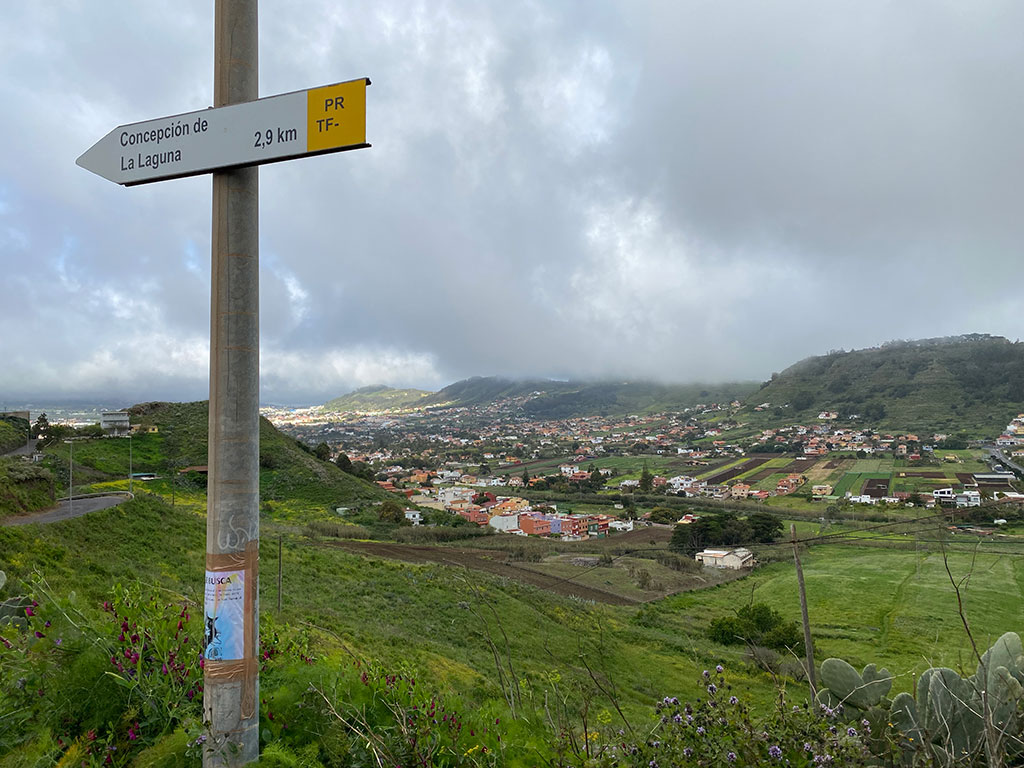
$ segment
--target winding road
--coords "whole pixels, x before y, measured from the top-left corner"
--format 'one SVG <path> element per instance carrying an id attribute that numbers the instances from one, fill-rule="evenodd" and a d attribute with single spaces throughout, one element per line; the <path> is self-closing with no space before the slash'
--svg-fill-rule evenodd
<path id="1" fill-rule="evenodd" d="M 56 507 L 27 514 L 8 517 L 0 520 L 0 526 L 14 526 L 38 523 L 43 524 L 56 522 L 73 518 L 118 505 L 132 497 L 126 493 L 114 495 L 109 494 L 76 498 L 71 500 L 65 499 L 59 502 Z"/>

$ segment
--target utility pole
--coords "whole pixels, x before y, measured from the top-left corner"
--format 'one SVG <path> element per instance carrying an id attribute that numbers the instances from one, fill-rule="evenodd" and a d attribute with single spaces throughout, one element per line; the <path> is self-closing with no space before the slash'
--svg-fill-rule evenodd
<path id="1" fill-rule="evenodd" d="M 258 759 L 258 648 L 259 458 L 258 165 L 308 156 L 367 148 L 365 89 L 371 83 L 366 77 L 258 99 L 258 0 L 215 0 L 214 108 L 116 127 L 77 159 L 79 166 L 126 187 L 205 173 L 213 173 L 210 377 L 207 531 L 204 626 L 204 721 L 209 723 L 203 768 L 233 768 Z M 144 163 L 125 147 L 161 144 L 160 163 Z"/>
<path id="2" fill-rule="evenodd" d="M 805 654 L 810 691 L 812 700 L 816 697 L 816 674 L 806 595 L 804 579 L 800 560 L 796 535 L 795 524 L 791 524 L 791 534 L 801 607 L 805 647 Z"/>
<path id="3" fill-rule="evenodd" d="M 213 172 L 212 231 L 211 340 L 208 466 L 209 470 L 206 563 L 206 657 L 204 679 L 204 718 L 211 728 L 203 758 L 204 768 L 238 767 L 258 759 L 258 637 L 259 465 L 258 168 L 253 166 Z M 257 0 L 215 0 L 214 107 L 251 102 L 258 98 L 258 25 Z"/>
<path id="4" fill-rule="evenodd" d="M 69 513 L 73 511 L 73 440 L 67 440 L 66 442 L 69 446 L 69 487 L 68 491 Z"/>

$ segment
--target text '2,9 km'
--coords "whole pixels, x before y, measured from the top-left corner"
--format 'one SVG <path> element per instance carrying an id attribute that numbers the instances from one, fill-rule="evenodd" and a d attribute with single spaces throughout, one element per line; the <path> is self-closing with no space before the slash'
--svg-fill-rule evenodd
<path id="1" fill-rule="evenodd" d="M 120 126 L 106 135 L 77 160 L 78 165 L 119 184 L 133 185 L 195 175 L 233 167 L 270 163 L 311 155 L 368 147 L 366 140 L 366 86 L 371 83 L 367 77 L 354 80 L 265 98 L 254 101 Z"/>

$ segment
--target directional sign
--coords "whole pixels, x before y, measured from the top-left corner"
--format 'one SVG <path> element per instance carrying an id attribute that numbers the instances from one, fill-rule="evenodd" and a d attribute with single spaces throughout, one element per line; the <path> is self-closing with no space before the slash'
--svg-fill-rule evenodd
<path id="1" fill-rule="evenodd" d="M 140 122 L 115 128 L 77 159 L 78 165 L 114 182 L 128 186 L 200 174 L 228 168 L 272 163 L 300 157 L 370 147 L 366 142 L 366 86 L 371 83 L 367 77 L 355 80 L 264 98 L 254 101 Z"/>

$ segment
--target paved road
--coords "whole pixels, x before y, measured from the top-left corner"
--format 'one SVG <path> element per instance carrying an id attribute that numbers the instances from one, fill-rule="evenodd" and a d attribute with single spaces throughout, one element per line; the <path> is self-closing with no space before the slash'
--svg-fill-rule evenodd
<path id="1" fill-rule="evenodd" d="M 0 526 L 13 526 L 34 523 L 45 524 L 82 516 L 89 513 L 121 504 L 129 498 L 125 495 L 117 495 L 74 499 L 71 503 L 66 498 L 54 508 L 28 514 L 10 517 L 0 520 Z"/>
<path id="2" fill-rule="evenodd" d="M 1024 475 L 1024 468 L 1006 456 L 1004 452 L 999 448 L 991 446 L 988 446 L 988 450 L 991 456 L 992 456 L 1005 466 L 1014 470 L 1019 474 Z"/>

